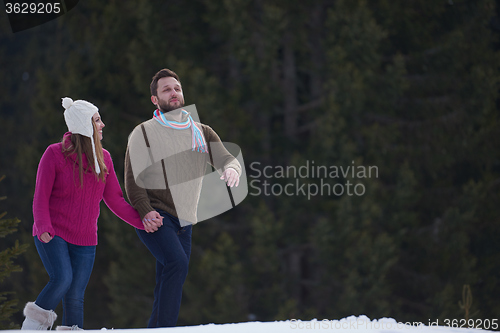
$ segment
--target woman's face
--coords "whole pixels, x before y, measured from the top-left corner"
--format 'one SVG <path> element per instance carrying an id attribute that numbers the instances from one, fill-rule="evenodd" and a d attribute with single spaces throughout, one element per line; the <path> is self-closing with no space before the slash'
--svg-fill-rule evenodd
<path id="1" fill-rule="evenodd" d="M 97 111 L 93 116 L 93 120 L 96 125 L 96 127 L 98 131 L 99 139 L 102 140 L 103 138 L 102 130 L 105 126 L 105 124 L 103 123 L 99 113 Z"/>

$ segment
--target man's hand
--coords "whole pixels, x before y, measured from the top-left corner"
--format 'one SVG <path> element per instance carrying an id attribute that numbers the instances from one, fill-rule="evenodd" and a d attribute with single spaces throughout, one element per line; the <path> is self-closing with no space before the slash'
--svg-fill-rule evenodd
<path id="1" fill-rule="evenodd" d="M 231 187 L 236 186 L 236 188 L 239 184 L 239 175 L 237 171 L 235 169 L 231 168 L 227 168 L 223 173 L 220 179 L 223 180 L 225 180 L 227 185 Z"/>
<path id="2" fill-rule="evenodd" d="M 50 242 L 53 238 L 48 232 L 44 232 L 44 234 L 43 232 L 41 236 L 40 234 L 40 240 L 45 243 L 46 243 Z"/>
<path id="3" fill-rule="evenodd" d="M 163 226 L 163 221 L 162 223 L 163 217 L 156 211 L 151 211 L 144 216 L 143 222 L 145 229 L 146 232 L 151 233 L 157 231 L 159 227 Z"/>

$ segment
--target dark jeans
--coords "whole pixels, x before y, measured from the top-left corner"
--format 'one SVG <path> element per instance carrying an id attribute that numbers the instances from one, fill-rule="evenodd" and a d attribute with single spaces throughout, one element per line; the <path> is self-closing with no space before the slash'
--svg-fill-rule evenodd
<path id="1" fill-rule="evenodd" d="M 62 325 L 69 326 L 78 325 L 78 327 L 83 328 L 83 313 L 84 295 L 94 264 L 96 250 L 96 246 L 80 246 L 68 243 L 60 237 L 56 236 L 48 243 L 43 243 L 35 236 L 35 245 L 45 268 L 49 276 L 50 280 L 36 299 L 35 304 L 46 310 L 54 310 L 62 299 L 63 303 L 63 312 Z"/>
<path id="2" fill-rule="evenodd" d="M 152 313 L 148 325 L 149 328 L 163 327 L 172 327 L 176 326 L 179 313 L 182 295 L 182 288 L 188 272 L 188 266 L 191 250 L 192 225 L 188 225 L 184 227 L 180 226 L 179 219 L 161 210 L 157 210 L 163 218 L 163 226 L 153 233 L 148 233 L 142 230 L 136 229 L 139 237 L 156 259 L 156 285 L 154 291 L 154 301 Z"/>

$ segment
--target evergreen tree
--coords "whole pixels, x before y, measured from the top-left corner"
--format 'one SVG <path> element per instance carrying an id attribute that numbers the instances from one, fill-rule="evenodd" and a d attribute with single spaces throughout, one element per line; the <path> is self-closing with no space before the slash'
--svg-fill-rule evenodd
<path id="1" fill-rule="evenodd" d="M 494 38 L 488 24 L 492 14 L 493 3 L 489 1 L 477 2 L 466 1 L 449 3 L 422 1 L 400 4 L 386 2 L 338 1 L 329 18 L 332 33 L 326 50 L 331 68 L 328 83 L 331 92 L 327 101 L 332 113 L 326 116 L 319 132 L 323 148 L 332 151 L 332 155 L 344 163 L 362 157 L 364 163 L 379 166 L 381 176 L 373 196 L 369 192 L 353 207 L 350 198 L 344 196 L 335 207 L 335 216 L 344 210 L 344 204 L 355 208 L 337 222 L 342 224 L 324 233 L 353 237 L 356 233 L 352 226 L 359 226 L 368 237 L 360 245 L 352 239 L 357 251 L 377 242 L 372 241 L 384 235 L 387 240 L 379 245 L 380 249 L 392 249 L 393 255 L 382 261 L 390 267 L 372 277 L 365 268 L 362 276 L 370 285 L 378 286 L 372 279 L 383 278 L 383 285 L 376 288 L 378 292 L 386 288 L 377 298 L 371 293 L 354 296 L 355 300 L 342 313 L 373 313 L 377 316 L 390 315 L 404 320 L 434 318 L 460 317 L 462 311 L 457 305 L 464 283 L 482 288 L 478 275 L 483 270 L 476 265 L 476 249 L 471 244 L 488 240 L 475 231 L 479 222 L 475 209 L 485 204 L 479 189 L 486 189 L 493 181 L 492 171 L 498 158 L 493 147 L 499 129 L 496 117 L 495 101 L 497 97 L 498 72 L 490 68 L 497 68 L 498 58 L 493 47 Z M 349 296 L 361 290 L 354 275 L 346 279 L 337 278 L 339 290 L 350 290 Z M 369 225 L 363 225 L 358 213 L 367 204 L 378 209 L 368 215 L 371 221 Z M 362 259 L 348 264 L 350 272 L 363 268 Z M 345 244 L 344 254 L 338 257 L 350 258 L 351 245 Z M 497 210 L 482 213 L 489 219 L 496 219 Z M 490 313 L 489 307 L 480 307 L 481 314 Z M 326 271 L 336 277 L 340 274 L 332 268 Z M 330 254 L 328 247 L 320 247 L 318 251 Z"/>
<path id="2" fill-rule="evenodd" d="M 26 251 L 27 245 L 20 245 L 18 240 L 16 240 L 14 246 L 0 250 L 0 283 L 4 282 L 6 278 L 10 276 L 14 272 L 18 272 L 23 271 L 21 267 L 13 262 L 16 258 Z M 0 329 L 14 329 L 19 328 L 19 325 L 12 322 L 12 316 L 17 310 L 18 299 L 14 298 L 17 293 L 14 291 L 0 291 Z M 4 238 L 8 235 L 17 231 L 17 226 L 21 221 L 15 218 L 7 219 L 3 217 L 8 213 L 4 212 L 0 214 L 0 238 Z M 0 177 L 0 182 L 6 177 L 4 176 Z M 6 200 L 5 195 L 0 200 Z"/>

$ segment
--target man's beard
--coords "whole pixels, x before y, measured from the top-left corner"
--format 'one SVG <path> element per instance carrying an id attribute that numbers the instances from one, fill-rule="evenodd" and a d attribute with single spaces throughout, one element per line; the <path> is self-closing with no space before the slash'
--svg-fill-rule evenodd
<path id="1" fill-rule="evenodd" d="M 172 105 L 169 103 L 163 100 L 158 98 L 158 106 L 161 112 L 166 113 L 180 108 L 184 106 L 184 101 L 178 98 L 179 102 L 180 102 L 178 106 Z"/>

